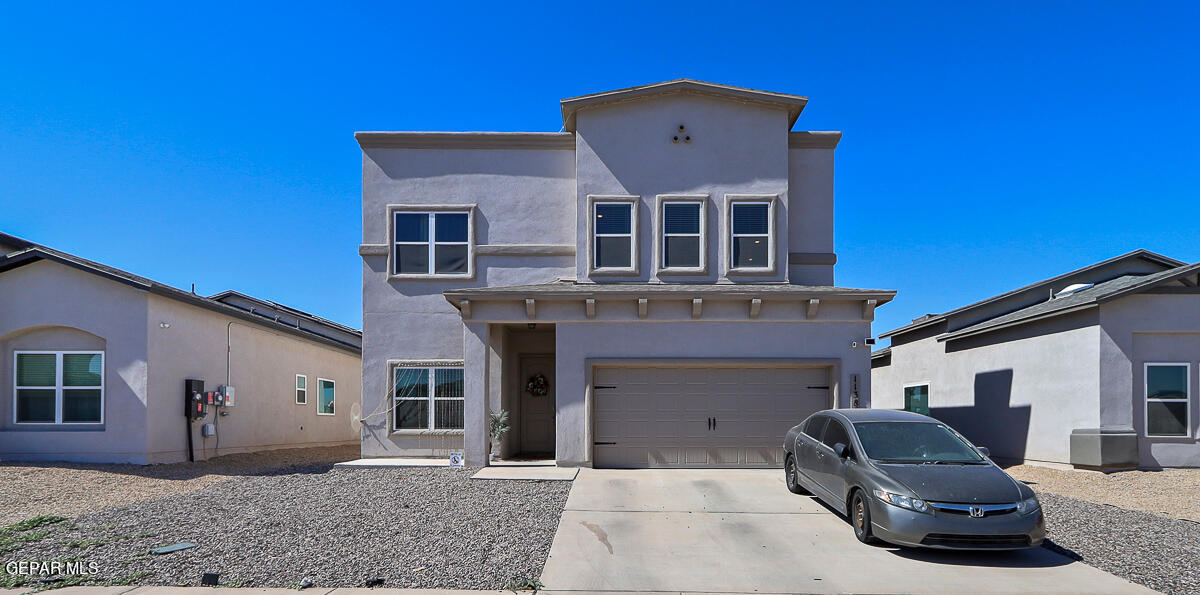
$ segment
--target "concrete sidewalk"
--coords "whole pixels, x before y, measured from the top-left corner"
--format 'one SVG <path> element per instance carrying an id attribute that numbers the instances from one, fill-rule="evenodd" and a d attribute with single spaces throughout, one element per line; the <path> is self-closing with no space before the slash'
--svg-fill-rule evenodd
<path id="1" fill-rule="evenodd" d="M 780 593 L 1148 593 L 1152 591 L 1042 548 L 1011 552 L 944 552 L 861 545 L 846 521 L 810 497 L 788 493 L 779 470 L 579 470 L 541 579 L 549 591 Z"/>

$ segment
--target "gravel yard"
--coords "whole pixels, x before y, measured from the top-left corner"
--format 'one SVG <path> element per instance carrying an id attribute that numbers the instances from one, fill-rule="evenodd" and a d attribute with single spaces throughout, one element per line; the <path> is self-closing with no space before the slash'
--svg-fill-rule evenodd
<path id="1" fill-rule="evenodd" d="M 515 579 L 539 577 L 572 482 L 502 481 L 469 480 L 475 470 L 439 468 L 370 468 L 332 469 L 327 463 L 292 468 L 289 473 L 252 476 L 207 485 L 201 490 L 132 503 L 87 514 L 42 528 L 49 536 L 17 543 L 18 550 L 5 552 L 0 544 L 0 561 L 70 559 L 98 563 L 100 573 L 89 578 L 94 582 L 198 586 L 202 572 L 220 572 L 222 585 L 289 587 L 308 577 L 317 587 L 363 586 L 366 579 L 380 577 L 387 587 L 498 589 Z M 196 543 L 199 547 L 160 556 L 148 555 L 149 548 L 185 541 Z"/>
<path id="2" fill-rule="evenodd" d="M 141 466 L 133 465 L 46 463 L 0 463 L 0 527 L 39 515 L 58 515 L 70 517 L 111 507 L 198 490 L 232 478 L 282 472 L 297 466 L 325 465 L 359 458 L 359 445 L 276 450 L 257 453 L 229 455 L 202 462 Z"/>
<path id="3" fill-rule="evenodd" d="M 1127 509 L 1144 511 L 1172 518 L 1200 521 L 1200 469 L 1191 469 L 1156 471 L 1126 471 L 1108 474 L 1096 472 L 1056 469 L 1030 465 L 1008 467 L 1006 471 L 1014 477 L 1029 484 L 1040 492 L 1048 492 L 1090 502 L 1115 506 Z"/>
<path id="4" fill-rule="evenodd" d="M 1037 491 L 1046 515 L 1048 536 L 1055 545 L 1077 555 L 1083 562 L 1131 581 L 1168 594 L 1200 594 L 1200 524 L 1189 520 L 1169 519 L 1155 514 L 1078 500 L 1041 490 Z M 1194 491 L 1177 494 L 1180 499 L 1195 499 Z"/>

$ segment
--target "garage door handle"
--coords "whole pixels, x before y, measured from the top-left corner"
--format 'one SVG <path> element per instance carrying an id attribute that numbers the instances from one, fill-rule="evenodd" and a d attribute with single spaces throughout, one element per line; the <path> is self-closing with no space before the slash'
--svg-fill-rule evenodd
<path id="1" fill-rule="evenodd" d="M 618 443 L 614 442 L 604 442 L 598 441 L 593 443 L 595 444 L 593 445 L 615 445 Z"/>

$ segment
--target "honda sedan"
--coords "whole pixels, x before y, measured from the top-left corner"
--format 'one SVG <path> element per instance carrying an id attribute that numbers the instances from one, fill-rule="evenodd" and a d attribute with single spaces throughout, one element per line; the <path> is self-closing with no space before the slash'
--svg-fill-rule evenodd
<path id="1" fill-rule="evenodd" d="M 784 440 L 786 484 L 793 493 L 810 493 L 849 517 L 857 538 L 864 543 L 880 540 L 897 545 L 949 549 L 1021 549 L 1040 545 L 1045 536 L 1043 511 L 1031 488 L 1009 476 L 989 459 L 986 449 L 977 448 L 950 427 L 930 417 L 903 411 L 856 409 L 820 411 L 790 430 Z"/>

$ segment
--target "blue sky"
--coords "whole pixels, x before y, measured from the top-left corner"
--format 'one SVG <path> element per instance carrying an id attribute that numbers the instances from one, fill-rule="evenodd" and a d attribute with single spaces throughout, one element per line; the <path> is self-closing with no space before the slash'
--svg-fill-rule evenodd
<path id="1" fill-rule="evenodd" d="M 360 154 L 352 135 L 355 130 L 559 130 L 558 100 L 564 97 L 682 77 L 805 95 L 811 99 L 796 129 L 843 130 L 836 177 L 838 285 L 900 290 L 897 300 L 877 311 L 876 332 L 892 329 L 925 312 L 939 312 L 1136 248 L 1151 249 L 1189 262 L 1200 260 L 1196 229 L 1200 216 L 1200 121 L 1197 115 L 1200 3 L 869 3 L 607 3 L 582 6 L 513 3 L 404 6 L 397 3 L 242 3 L 8 4 L 0 10 L 0 229 L 174 285 L 208 294 L 229 288 L 285 303 L 356 327 L 360 325 Z"/>

